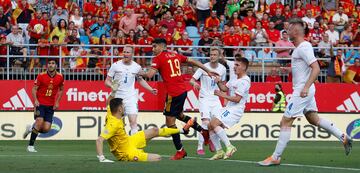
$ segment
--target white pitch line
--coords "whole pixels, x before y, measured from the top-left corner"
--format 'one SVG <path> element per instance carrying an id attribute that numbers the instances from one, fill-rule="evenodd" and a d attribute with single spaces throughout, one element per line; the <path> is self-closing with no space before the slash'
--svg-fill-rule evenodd
<path id="1" fill-rule="evenodd" d="M 323 169 L 339 170 L 356 171 L 360 171 L 360 169 L 358 168 L 353 168 L 339 167 L 321 166 L 315 165 L 311 165 L 293 164 L 281 164 L 281 166 L 298 167 L 316 168 Z M 243 163 L 254 164 L 258 165 L 257 164 L 257 162 L 253 161 L 239 160 L 216 160 L 219 161 Z M 186 158 L 202 160 L 208 160 L 209 158 L 191 157 L 186 157 Z M 169 157 L 171 156 L 165 155 L 161 155 L 164 157 Z"/>
<path id="2" fill-rule="evenodd" d="M 359 168 L 355 168 L 337 167 L 324 166 L 312 165 L 293 164 L 281 164 L 281 166 L 298 167 L 316 168 L 323 169 L 339 170 L 356 171 L 360 171 L 360 169 Z M 0 155 L 0 157 L 90 157 L 96 157 L 93 155 L 43 155 L 39 155 L 35 153 L 31 154 L 30 153 L 27 155 Z M 254 161 L 238 160 L 219 160 L 218 161 L 232 162 L 241 163 L 256 164 L 258 163 Z M 192 157 L 185 157 L 191 159 L 204 160 L 208 160 L 208 158 Z M 163 157 L 170 157 L 172 156 L 166 155 L 160 155 Z"/>

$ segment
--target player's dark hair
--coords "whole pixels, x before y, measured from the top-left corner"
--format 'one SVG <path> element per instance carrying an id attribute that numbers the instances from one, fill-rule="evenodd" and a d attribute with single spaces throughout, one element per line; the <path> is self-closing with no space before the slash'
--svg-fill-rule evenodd
<path id="1" fill-rule="evenodd" d="M 165 39 L 163 38 L 155 38 L 153 42 L 153 44 L 163 44 L 166 48 L 167 43 Z"/>
<path id="2" fill-rule="evenodd" d="M 241 57 L 235 57 L 235 61 L 241 62 L 241 63 L 245 64 L 246 68 L 245 71 L 247 71 L 249 64 L 249 62 L 247 58 Z"/>
<path id="3" fill-rule="evenodd" d="M 119 106 L 122 106 L 123 102 L 121 101 L 124 101 L 120 98 L 115 98 L 111 99 L 109 104 L 110 106 L 110 110 L 112 114 L 115 114 L 118 110 Z"/>

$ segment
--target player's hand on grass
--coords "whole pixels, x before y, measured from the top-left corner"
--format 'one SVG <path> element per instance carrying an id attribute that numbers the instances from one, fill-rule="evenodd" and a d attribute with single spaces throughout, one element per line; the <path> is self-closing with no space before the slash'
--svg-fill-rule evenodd
<path id="1" fill-rule="evenodd" d="M 99 160 L 99 162 L 106 163 L 113 163 L 114 161 L 107 159 L 106 159 L 104 155 L 100 155 L 102 156 L 97 156 L 97 157 Z"/>

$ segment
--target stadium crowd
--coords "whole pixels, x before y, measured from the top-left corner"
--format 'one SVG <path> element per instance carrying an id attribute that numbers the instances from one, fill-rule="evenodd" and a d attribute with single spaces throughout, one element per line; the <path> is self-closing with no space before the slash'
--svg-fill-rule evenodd
<path id="1" fill-rule="evenodd" d="M 93 68 L 109 68 L 111 64 L 110 56 L 121 56 L 123 51 L 121 45 L 149 45 L 149 47 L 141 46 L 135 48 L 135 56 L 152 56 L 151 44 L 155 37 L 166 38 L 168 45 L 190 46 L 194 45 L 205 46 L 213 45 L 222 46 L 257 46 L 257 49 L 243 48 L 225 48 L 224 55 L 229 58 L 239 53 L 254 63 L 261 63 L 261 58 L 266 58 L 265 62 L 269 62 L 284 67 L 281 69 L 288 69 L 290 60 L 272 60 L 276 58 L 290 58 L 292 44 L 289 40 L 287 31 L 289 26 L 288 19 L 296 17 L 301 18 L 307 25 L 309 30 L 306 39 L 315 47 L 322 47 L 315 50 L 316 57 L 329 59 L 319 61 L 322 68 L 327 69 L 328 82 L 340 82 L 343 75 L 351 73 L 353 80 L 343 80 L 352 83 L 360 83 L 359 49 L 348 49 L 348 47 L 360 47 L 360 4 L 356 4 L 351 0 L 311 0 L 310 2 L 298 0 L 291 4 L 285 0 L 142 0 L 111 0 L 107 1 L 91 0 L 20 0 L 16 1 L 8 0 L 0 0 L 0 56 L 0 67 L 6 67 L 6 54 L 20 56 L 11 59 L 11 67 L 23 67 L 31 71 L 34 68 L 43 68 L 46 64 L 46 56 L 73 56 L 64 60 L 61 67 L 70 69 Z M 209 48 L 184 48 L 172 48 L 179 53 L 188 56 L 209 57 Z M 144 67 L 148 65 L 152 58 L 136 58 L 137 62 Z M 113 49 L 101 45 L 113 45 L 120 46 Z M 271 74 L 276 75 L 279 71 L 271 69 Z M 332 47 L 347 47 L 346 49 L 332 49 Z M 30 58 L 35 55 L 44 56 L 43 58 Z M 22 44 L 38 44 L 38 46 L 26 46 Z M 261 48 L 259 47 L 278 47 L 276 48 Z M 71 46 L 73 44 L 82 46 Z"/>

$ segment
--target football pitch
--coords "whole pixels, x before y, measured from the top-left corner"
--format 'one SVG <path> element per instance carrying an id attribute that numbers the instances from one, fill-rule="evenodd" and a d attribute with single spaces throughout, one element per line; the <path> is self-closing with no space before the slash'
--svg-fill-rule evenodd
<path id="1" fill-rule="evenodd" d="M 95 141 L 59 141 L 51 140 L 49 141 L 37 141 L 37 153 L 26 153 L 27 141 L 0 141 L 0 172 L 23 173 L 21 172 L 71 173 L 115 172 L 120 173 L 124 172 L 169 173 L 208 173 L 216 172 L 229 173 L 234 172 L 239 173 L 243 172 L 250 173 L 254 172 L 265 173 L 278 172 L 291 173 L 307 173 L 312 172 L 317 173 L 344 172 L 348 173 L 355 172 L 360 172 L 360 147 L 356 146 L 357 142 L 354 143 L 352 152 L 349 156 L 345 156 L 343 146 L 338 142 L 304 142 L 290 141 L 288 146 L 283 155 L 281 166 L 265 167 L 256 166 L 256 162 L 263 159 L 272 153 L 276 143 L 275 141 L 234 141 L 233 144 L 239 149 L 230 160 L 224 160 L 210 161 L 206 159 L 213 155 L 206 149 L 206 155 L 201 157 L 195 154 L 197 145 L 197 141 L 184 141 L 183 143 L 188 153 L 188 157 L 184 160 L 176 161 L 169 160 L 169 156 L 174 154 L 174 148 L 171 140 L 158 140 L 150 142 L 145 150 L 147 152 L 158 153 L 163 156 L 162 161 L 153 163 L 126 162 L 104 163 L 99 163 L 96 157 L 95 146 Z M 105 142 L 104 154 L 108 158 L 114 160 Z"/>

